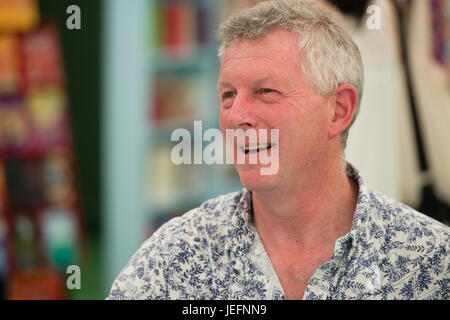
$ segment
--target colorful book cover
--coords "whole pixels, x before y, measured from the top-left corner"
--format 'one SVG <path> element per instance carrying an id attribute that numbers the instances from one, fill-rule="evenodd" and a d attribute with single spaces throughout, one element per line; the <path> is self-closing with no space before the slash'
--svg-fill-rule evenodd
<path id="1" fill-rule="evenodd" d="M 198 5 L 196 10 L 197 20 L 197 43 L 203 46 L 209 42 L 214 40 L 217 25 L 216 24 L 219 19 L 219 15 L 218 11 L 221 6 L 215 3 L 208 1 L 203 1 Z"/>
<path id="2" fill-rule="evenodd" d="M 193 119 L 197 115 L 199 111 L 198 109 L 201 104 L 201 96 L 199 95 L 200 81 L 199 76 L 195 74 L 168 73 L 166 74 L 161 74 L 155 79 L 154 88 L 154 96 L 152 102 L 153 113 L 154 119 L 160 121 L 182 119 L 188 120 Z"/>
<path id="3" fill-rule="evenodd" d="M 195 44 L 196 26 L 195 21 L 193 4 L 188 2 L 175 2 L 171 3 L 168 3 L 165 8 L 165 22 L 164 26 L 165 34 L 165 47 L 167 54 L 177 57 L 182 57 L 190 54 Z"/>
<path id="4" fill-rule="evenodd" d="M 18 159 L 9 159 L 5 162 L 7 189 L 8 187 L 8 193 L 9 207 L 12 209 L 31 209 L 41 204 L 43 199 L 40 183 L 40 173 L 39 162 L 35 161 L 32 159 Z"/>
<path id="5" fill-rule="evenodd" d="M 4 34 L 2 36 L 0 33 L 0 96 L 7 95 L 17 94 L 19 91 L 21 86 L 20 65 L 20 60 L 19 41 L 17 36 Z"/>
<path id="6" fill-rule="evenodd" d="M 0 155 L 6 156 L 8 155 L 25 154 L 32 144 L 30 139 L 31 133 L 30 120 L 25 105 L 24 100 L 19 96 L 14 96 L 10 97 L 0 97 Z"/>
<path id="7" fill-rule="evenodd" d="M 78 262 L 80 259 L 80 253 L 79 244 L 81 240 L 79 237 L 79 230 L 77 212 L 65 205 L 48 207 L 39 212 L 39 218 L 41 237 L 41 243 L 47 261 L 49 261 L 53 267 L 65 273 L 67 267 Z"/>
<path id="8" fill-rule="evenodd" d="M 44 202 L 49 205 L 60 205 L 64 204 L 69 205 L 74 205 L 77 201 L 74 171 L 72 163 L 73 161 L 72 156 L 70 151 L 66 149 L 62 149 L 58 150 L 55 150 L 49 153 L 43 158 L 41 168 L 42 189 L 44 196 Z"/>
<path id="9" fill-rule="evenodd" d="M 152 44 L 155 49 L 159 51 L 164 47 L 165 37 L 165 22 L 164 24 L 165 15 L 164 4 L 156 2 L 153 8 L 152 14 L 153 14 L 150 22 L 151 26 L 151 36 L 153 41 Z"/>
<path id="10" fill-rule="evenodd" d="M 32 133 L 31 139 L 36 147 L 43 151 L 71 145 L 71 138 L 69 130 L 67 100 L 65 92 L 59 87 L 53 85 L 48 87 L 30 88 L 26 94 L 26 104 L 29 117 L 31 123 Z"/>
<path id="11" fill-rule="evenodd" d="M 15 269 L 24 269 L 32 267 L 38 264 L 39 260 L 39 247 L 36 240 L 37 236 L 37 230 L 32 211 L 28 209 L 28 210 L 23 209 L 21 210 L 15 210 L 12 212 L 13 230 L 13 247 L 15 260 L 14 263 Z"/>
<path id="12" fill-rule="evenodd" d="M 9 32 L 24 32 L 29 30 L 35 27 L 39 22 L 39 14 L 37 2 L 36 0 L 0 0 L 0 32 L 4 33 Z"/>
<path id="13" fill-rule="evenodd" d="M 65 280 L 62 274 L 51 268 L 45 267 L 35 267 L 22 270 L 19 270 L 13 273 L 9 282 L 7 293 L 7 299 L 14 300 L 60 300 L 66 298 L 66 291 Z"/>
<path id="14" fill-rule="evenodd" d="M 62 60 L 57 29 L 53 24 L 46 24 L 31 32 L 23 35 L 22 44 L 25 85 L 28 89 L 30 87 L 54 85 L 63 88 L 65 83 Z"/>

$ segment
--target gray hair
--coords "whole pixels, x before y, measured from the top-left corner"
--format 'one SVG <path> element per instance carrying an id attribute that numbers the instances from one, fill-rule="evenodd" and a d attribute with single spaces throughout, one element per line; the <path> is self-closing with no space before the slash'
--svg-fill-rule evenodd
<path id="1" fill-rule="evenodd" d="M 311 1 L 299 0 L 275 0 L 271 1 L 264 1 L 254 7 L 240 11 L 229 17 L 220 25 L 218 32 L 222 41 L 218 55 L 223 58 L 226 49 L 232 42 L 242 40 L 253 40 L 262 38 L 272 31 L 281 29 L 294 32 L 299 35 L 299 48 L 304 54 L 304 58 L 301 64 L 301 71 L 317 93 L 325 97 L 333 94 L 340 84 L 352 84 L 358 92 L 358 104 L 351 123 L 341 134 L 342 149 L 345 149 L 349 129 L 353 123 L 359 110 L 363 92 L 364 75 L 362 58 L 358 48 L 342 25 L 339 16 L 332 10 Z"/>

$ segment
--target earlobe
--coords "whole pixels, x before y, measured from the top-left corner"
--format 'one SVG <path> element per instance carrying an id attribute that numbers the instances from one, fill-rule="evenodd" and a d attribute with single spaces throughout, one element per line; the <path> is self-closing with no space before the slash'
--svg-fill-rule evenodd
<path id="1" fill-rule="evenodd" d="M 330 124 L 329 131 L 329 139 L 332 139 L 339 135 L 349 126 L 352 121 L 353 117 L 355 113 L 358 101 L 358 95 L 357 91 L 355 87 L 349 84 L 344 84 L 339 86 L 335 92 L 334 97 L 334 108 L 332 109 L 333 115 L 332 120 Z"/>

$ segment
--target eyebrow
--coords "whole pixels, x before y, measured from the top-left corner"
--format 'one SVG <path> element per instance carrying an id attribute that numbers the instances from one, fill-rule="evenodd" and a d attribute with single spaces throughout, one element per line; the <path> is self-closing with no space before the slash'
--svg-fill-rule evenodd
<path id="1" fill-rule="evenodd" d="M 233 87 L 231 83 L 230 82 L 221 80 L 221 81 L 218 82 L 217 87 L 219 90 L 219 87 Z"/>
<path id="2" fill-rule="evenodd" d="M 281 81 L 272 77 L 265 77 L 255 81 L 254 85 L 257 86 L 259 86 L 265 83 L 270 81 L 281 82 L 283 81 Z M 228 81 L 222 80 L 218 82 L 217 88 L 222 87 L 235 87 Z"/>

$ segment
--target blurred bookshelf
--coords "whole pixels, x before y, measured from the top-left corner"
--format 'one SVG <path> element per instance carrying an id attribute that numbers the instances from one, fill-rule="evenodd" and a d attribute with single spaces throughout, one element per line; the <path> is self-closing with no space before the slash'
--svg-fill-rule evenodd
<path id="1" fill-rule="evenodd" d="M 218 42 L 215 36 L 218 24 L 227 14 L 245 1 L 199 0 L 137 0 L 131 5 L 120 0 L 109 0 L 104 3 L 106 7 L 105 26 L 105 71 L 104 106 L 107 116 L 104 134 L 105 155 L 104 172 L 104 235 L 105 253 L 104 263 L 106 267 L 105 286 L 109 289 L 114 279 L 143 241 L 165 222 L 196 207 L 209 198 L 241 189 L 239 178 L 231 165 L 175 165 L 171 160 L 171 150 L 180 141 L 171 141 L 171 133 L 178 128 L 190 130 L 193 144 L 195 139 L 203 139 L 192 134 L 194 121 L 201 120 L 203 132 L 209 128 L 219 128 L 220 103 L 216 86 L 221 64 L 217 56 Z"/>
<path id="2" fill-rule="evenodd" d="M 67 266 L 83 264 L 85 255 L 86 233 L 83 203 L 72 119 L 70 92 L 65 64 L 66 59 L 61 39 L 61 30 L 55 21 L 41 18 L 37 0 L 14 1 L 0 2 L 0 283 L 0 297 L 7 299 L 66 299 L 69 294 L 65 281 Z"/>
<path id="3" fill-rule="evenodd" d="M 150 3 L 150 23 L 152 32 L 149 41 L 149 75 L 152 79 L 152 96 L 148 105 L 149 123 L 148 156 L 149 186 L 147 190 L 147 202 L 150 225 L 147 235 L 149 235 L 167 219 L 192 209 L 208 198 L 225 192 L 238 185 L 226 186 L 227 173 L 223 168 L 204 165 L 176 165 L 171 162 L 171 150 L 178 141 L 171 142 L 171 132 L 177 128 L 184 128 L 190 131 L 193 140 L 202 138 L 194 136 L 193 127 L 194 120 L 201 120 L 203 132 L 209 128 L 219 128 L 219 103 L 216 86 L 220 66 L 217 56 L 218 43 L 215 37 L 215 30 L 224 9 L 224 2 L 205 0 L 175 1 L 156 1 Z M 154 221 L 154 213 L 159 218 Z M 225 175 L 221 180 L 220 174 Z"/>

